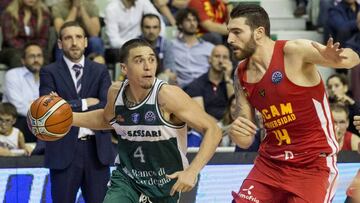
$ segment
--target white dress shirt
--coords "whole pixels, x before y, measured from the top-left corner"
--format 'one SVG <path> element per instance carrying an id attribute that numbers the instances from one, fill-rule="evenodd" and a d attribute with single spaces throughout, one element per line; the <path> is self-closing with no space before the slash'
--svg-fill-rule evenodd
<path id="1" fill-rule="evenodd" d="M 165 24 L 163 21 L 161 16 L 152 3 L 148 0 L 135 0 L 135 5 L 130 8 L 126 8 L 121 0 L 112 0 L 107 6 L 105 12 L 106 33 L 109 39 L 112 48 L 119 48 L 127 41 L 131 39 L 136 38 L 141 34 L 141 23 L 142 15 L 145 14 L 152 13 L 158 15 L 161 20 L 161 35 L 163 36 L 165 33 Z"/>
<path id="2" fill-rule="evenodd" d="M 5 77 L 4 87 L 3 102 L 9 102 L 13 104 L 16 108 L 19 115 L 26 116 L 32 102 L 39 97 L 39 81 L 35 81 L 35 77 L 33 73 L 29 71 L 26 67 L 17 67 L 19 68 L 14 68 L 6 72 Z"/>

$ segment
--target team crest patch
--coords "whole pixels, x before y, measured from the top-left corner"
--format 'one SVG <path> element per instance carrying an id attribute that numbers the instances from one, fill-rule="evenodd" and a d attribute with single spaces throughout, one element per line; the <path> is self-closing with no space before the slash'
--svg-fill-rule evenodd
<path id="1" fill-rule="evenodd" d="M 274 71 L 276 72 L 273 72 L 271 79 L 272 79 L 272 83 L 276 84 L 280 83 L 283 78 L 283 74 L 279 71 Z"/>
<path id="2" fill-rule="evenodd" d="M 155 121 L 156 120 L 156 116 L 154 112 L 152 111 L 147 111 L 145 114 L 145 121 L 149 123 L 151 123 Z"/>
<path id="3" fill-rule="evenodd" d="M 131 114 L 131 119 L 133 123 L 138 124 L 140 120 L 140 114 L 138 113 L 135 113 Z"/>
<path id="4" fill-rule="evenodd" d="M 261 89 L 260 91 L 259 89 L 259 95 L 263 97 L 265 96 L 265 89 Z"/>

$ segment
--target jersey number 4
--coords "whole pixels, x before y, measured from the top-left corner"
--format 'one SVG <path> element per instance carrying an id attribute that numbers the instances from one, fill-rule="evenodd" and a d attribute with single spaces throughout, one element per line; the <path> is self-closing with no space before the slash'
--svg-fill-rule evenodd
<path id="1" fill-rule="evenodd" d="M 133 156 L 135 158 L 139 158 L 141 163 L 145 163 L 144 154 L 142 150 L 142 147 L 140 146 L 134 151 Z"/>

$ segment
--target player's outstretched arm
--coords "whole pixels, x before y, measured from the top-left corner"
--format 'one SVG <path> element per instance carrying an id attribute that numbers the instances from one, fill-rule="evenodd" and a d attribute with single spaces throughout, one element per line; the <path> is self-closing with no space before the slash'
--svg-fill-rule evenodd
<path id="1" fill-rule="evenodd" d="M 234 84 L 234 89 L 236 101 L 236 117 L 235 121 L 231 125 L 229 130 L 229 134 L 233 142 L 242 148 L 246 149 L 250 147 L 254 140 L 254 136 L 256 133 L 257 128 L 254 122 L 254 109 L 249 103 L 246 97 L 245 92 L 242 87 L 236 74 L 235 73 Z"/>
<path id="2" fill-rule="evenodd" d="M 197 176 L 202 168 L 203 168 L 213 155 L 222 137 L 221 131 L 215 120 L 201 109 L 198 104 L 194 101 L 182 90 L 178 87 L 169 85 L 164 85 L 161 89 L 159 95 L 159 106 L 167 112 L 176 116 L 180 120 L 187 123 L 191 127 L 200 132 L 204 135 L 199 151 L 189 167 L 183 171 L 176 172 L 168 176 L 171 179 L 177 178 L 177 181 L 174 185 L 171 191 L 171 196 L 176 192 L 186 192 L 191 190 L 195 185 Z"/>
<path id="3" fill-rule="evenodd" d="M 115 84 L 111 85 L 108 91 L 107 99 L 107 103 L 104 109 L 99 109 L 91 111 L 77 113 L 79 112 L 73 112 L 73 126 L 89 128 L 95 130 L 103 130 L 112 129 L 112 127 L 109 123 L 112 118 L 114 118 L 114 106 L 116 97 L 118 92 L 121 85 L 121 83 L 113 83 Z"/>
<path id="4" fill-rule="evenodd" d="M 342 48 L 339 42 L 334 43 L 333 38 L 329 38 L 326 45 L 323 45 L 317 42 L 312 41 L 303 39 L 293 40 L 288 42 L 285 47 L 285 51 L 288 54 L 293 54 L 294 56 L 302 58 L 304 63 L 317 64 L 325 67 L 340 68 L 351 68 L 359 64 L 360 60 L 358 54 L 350 48 Z"/>

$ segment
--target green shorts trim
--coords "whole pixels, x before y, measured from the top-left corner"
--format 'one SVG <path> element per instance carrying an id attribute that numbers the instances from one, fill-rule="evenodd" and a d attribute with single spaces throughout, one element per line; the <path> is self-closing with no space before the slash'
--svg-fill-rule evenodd
<path id="1" fill-rule="evenodd" d="M 141 192 L 136 190 L 132 185 L 131 181 L 122 173 L 117 169 L 113 170 L 112 175 L 110 181 L 110 185 L 108 189 L 104 200 L 103 203 L 137 203 L 141 202 L 140 200 Z M 177 193 L 175 196 L 171 197 L 164 198 L 158 199 L 152 198 L 151 197 L 149 202 L 156 203 L 178 203 L 179 201 L 179 196 Z"/>

